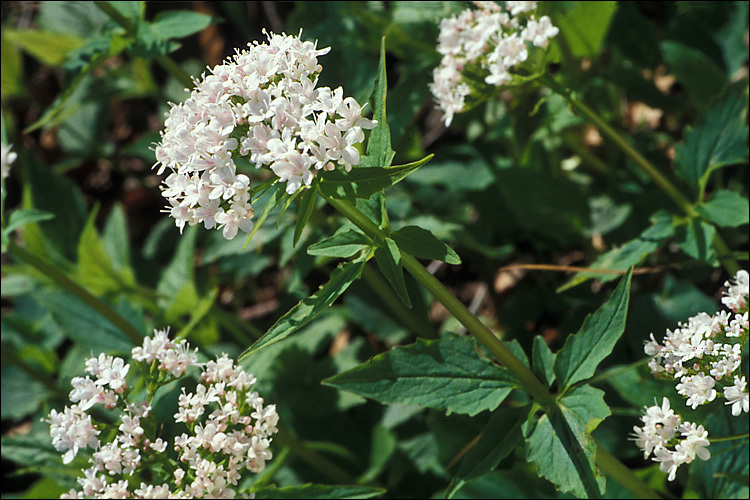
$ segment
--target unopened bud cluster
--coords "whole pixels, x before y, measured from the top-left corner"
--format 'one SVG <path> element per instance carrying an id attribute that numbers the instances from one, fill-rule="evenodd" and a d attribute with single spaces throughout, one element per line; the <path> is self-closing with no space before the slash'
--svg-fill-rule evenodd
<path id="1" fill-rule="evenodd" d="M 274 405 L 264 405 L 264 399 L 250 389 L 256 380 L 225 355 L 214 361 L 198 363 L 197 349 L 192 352 L 184 339 L 178 343 L 169 340 L 166 331 L 156 331 L 153 337 L 145 338 L 143 345 L 132 349 L 132 359 L 145 376 L 145 400 L 129 386 L 126 376 L 133 373 L 123 359 L 103 354 L 86 361 L 87 377 L 76 377 L 71 381 L 73 388 L 69 396 L 73 404 L 59 413 L 53 409 L 47 419 L 55 448 L 63 453 L 63 463 L 71 463 L 80 451 L 91 449 L 89 466 L 77 480 L 82 489 L 70 491 L 61 498 L 235 498 L 237 485 L 243 471 L 261 472 L 272 455 L 269 447 L 279 419 Z M 154 395 L 160 387 L 184 376 L 190 367 L 201 367 L 200 382 L 191 394 L 183 388 L 174 422 L 184 423 L 188 431 L 176 436 L 171 445 L 160 436 L 163 425 L 155 419 L 152 406 Z M 99 416 L 106 409 L 106 419 L 95 421 L 91 409 Z"/>
<path id="2" fill-rule="evenodd" d="M 441 21 L 438 47 L 438 51 L 443 57 L 440 64 L 433 72 L 433 83 L 429 86 L 437 103 L 443 112 L 446 125 L 451 124 L 454 114 L 464 110 L 466 97 L 471 91 L 467 70 L 478 71 L 486 84 L 500 86 L 511 82 L 520 64 L 527 60 L 530 50 L 546 47 L 550 39 L 559 34 L 559 29 L 552 25 L 549 16 L 541 16 L 538 20 L 533 13 L 537 7 L 537 1 L 505 1 L 505 11 L 495 1 L 474 2 L 479 10 L 467 9 L 459 14 Z"/>
<path id="3" fill-rule="evenodd" d="M 250 181 L 247 175 L 238 172 L 235 160 L 244 156 L 258 168 L 267 165 L 292 194 L 304 185 L 310 185 L 315 174 L 321 170 L 334 170 L 338 165 L 347 171 L 361 162 L 357 145 L 364 140 L 363 129 L 375 128 L 376 122 L 362 117 L 362 107 L 351 97 L 344 97 L 342 88 L 315 87 L 322 68 L 316 58 L 329 52 L 330 48 L 318 49 L 314 43 L 283 34 L 267 33 L 268 43 L 255 42 L 196 81 L 190 96 L 184 103 L 173 105 L 167 116 L 161 142 L 154 148 L 160 176 L 167 168 L 171 172 L 164 181 L 162 194 L 169 202 L 168 211 L 179 228 L 202 223 L 208 229 L 222 229 L 224 238 L 233 239 L 240 230 L 247 233 L 253 229 Z"/>

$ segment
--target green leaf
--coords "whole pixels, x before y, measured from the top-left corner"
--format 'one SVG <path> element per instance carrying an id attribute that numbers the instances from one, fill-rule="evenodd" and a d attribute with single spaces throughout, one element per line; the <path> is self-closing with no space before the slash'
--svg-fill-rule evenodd
<path id="1" fill-rule="evenodd" d="M 362 499 L 370 498 L 385 494 L 387 490 L 381 488 L 368 486 L 340 485 L 319 485 L 310 483 L 300 486 L 293 486 L 278 488 L 274 487 L 258 490 L 254 492 L 255 498 L 259 500 L 272 499 Z"/>
<path id="2" fill-rule="evenodd" d="M 37 411 L 42 404 L 50 397 L 49 390 L 39 381 L 32 378 L 29 374 L 3 359 L 2 368 L 2 407 L 0 408 L 2 419 L 19 421 L 25 417 Z M 9 348 L 4 346 L 4 350 Z"/>
<path id="3" fill-rule="evenodd" d="M 331 257 L 347 258 L 354 255 L 358 252 L 369 247 L 372 243 L 370 239 L 359 231 L 355 229 L 355 226 L 349 224 L 340 228 L 334 235 L 309 246 L 307 249 L 307 254 Z"/>
<path id="4" fill-rule="evenodd" d="M 452 264 L 457 265 L 461 263 L 459 256 L 449 247 L 430 232 L 417 226 L 406 226 L 393 233 L 390 235 L 400 249 L 416 257 L 442 261 Z"/>
<path id="5" fill-rule="evenodd" d="M 617 8 L 617 3 L 613 1 L 603 1 L 599 2 L 573 2 L 574 7 L 566 11 L 566 6 L 549 6 L 558 12 L 550 12 L 553 24 L 561 30 L 557 37 L 564 37 L 569 50 L 572 56 L 577 58 L 588 57 L 598 57 L 603 42 L 608 30 L 612 18 Z M 556 44 L 554 37 L 552 44 Z"/>
<path id="6" fill-rule="evenodd" d="M 93 353 L 108 352 L 129 353 L 133 346 L 133 341 L 126 336 L 120 329 L 113 325 L 110 321 L 76 297 L 66 292 L 54 291 L 56 292 L 40 292 L 36 294 L 35 298 L 43 308 L 49 311 L 52 317 L 63 332 L 72 340 Z"/>
<path id="7" fill-rule="evenodd" d="M 116 203 L 112 210 L 102 233 L 102 242 L 111 260 L 113 266 L 116 270 L 128 272 L 132 274 L 130 252 L 131 247 L 128 236 L 128 231 L 126 217 L 122 204 Z"/>
<path id="8" fill-rule="evenodd" d="M 320 173 L 321 180 L 319 187 L 323 195 L 334 198 L 353 201 L 357 198 L 369 199 L 372 195 L 396 184 L 415 171 L 430 160 L 434 156 L 431 154 L 423 159 L 403 165 L 387 167 L 355 168 L 348 172 L 336 170 Z"/>
<path id="9" fill-rule="evenodd" d="M 527 438 L 527 459 L 536 464 L 538 473 L 555 484 L 559 491 L 571 493 L 580 498 L 600 498 L 605 489 L 606 482 L 595 465 L 596 444 L 589 434 L 611 413 L 603 400 L 604 392 L 589 386 L 583 386 L 575 389 L 558 401 L 558 409 L 545 414 L 539 420 L 531 433 Z"/>
<path id="10" fill-rule="evenodd" d="M 706 262 L 712 265 L 716 264 L 716 256 L 713 241 L 716 234 L 716 229 L 714 225 L 697 218 L 693 218 L 688 220 L 686 224 L 678 227 L 678 235 L 680 248 L 693 258 L 700 261 Z"/>
<path id="11" fill-rule="evenodd" d="M 432 341 L 419 339 L 412 345 L 394 348 L 353 369 L 325 380 L 323 383 L 387 404 L 396 403 L 425 407 L 457 413 L 473 415 L 485 410 L 494 410 L 518 384 L 508 371 L 479 356 L 475 341 L 467 337 L 455 337 Z"/>
<path id="12" fill-rule="evenodd" d="M 615 280 L 620 276 L 615 273 L 597 273 L 594 269 L 619 270 L 624 271 L 630 267 L 639 265 L 648 256 L 665 244 L 668 239 L 674 235 L 673 217 L 665 213 L 656 213 L 652 218 L 652 225 L 636 238 L 599 256 L 590 266 L 591 271 L 584 271 L 577 273 L 569 280 L 557 289 L 558 293 L 573 287 L 590 279 L 595 278 L 603 283 Z"/>
<path id="13" fill-rule="evenodd" d="M 51 66 L 59 66 L 64 63 L 68 54 L 86 43 L 82 39 L 74 35 L 50 32 L 33 29 L 28 29 L 16 30 L 9 28 L 3 28 L 3 37 L 15 44 L 21 47 L 28 53 L 44 64 Z"/>
<path id="14" fill-rule="evenodd" d="M 260 228 L 262 224 L 269 215 L 271 211 L 283 203 L 290 195 L 286 193 L 285 188 L 280 182 L 274 185 L 276 186 L 270 188 L 271 192 L 268 201 L 264 207 L 256 222 L 243 247 L 243 249 L 247 246 L 255 234 Z"/>
<path id="15" fill-rule="evenodd" d="M 708 56 L 701 51 L 673 40 L 665 40 L 659 44 L 665 62 L 670 71 L 687 90 L 695 106 L 701 107 L 722 90 L 727 83 L 727 78 L 723 69 Z"/>
<path id="16" fill-rule="evenodd" d="M 316 190 L 312 187 L 305 190 L 301 197 L 300 202 L 293 239 L 293 246 L 296 246 L 308 221 L 312 214 L 314 208 L 316 197 Z"/>
<path id="17" fill-rule="evenodd" d="M 385 37 L 381 38 L 381 44 L 379 65 L 373 90 L 369 101 L 373 111 L 373 119 L 377 120 L 378 124 L 370 133 L 365 157 L 362 158 L 360 166 L 364 168 L 373 167 L 389 167 L 395 154 L 391 146 L 390 130 L 386 115 L 386 103 L 387 85 L 385 51 Z"/>
<path id="18" fill-rule="evenodd" d="M 164 39 L 183 38 L 201 31 L 217 20 L 209 15 L 187 10 L 179 10 L 177 11 L 165 11 L 157 14 L 151 26 L 152 31 Z"/>
<path id="19" fill-rule="evenodd" d="M 554 383 L 555 379 L 554 365 L 556 360 L 556 354 L 550 350 L 545 340 L 540 334 L 534 337 L 532 349 L 533 372 L 549 387 Z"/>
<path id="20" fill-rule="evenodd" d="M 195 285 L 194 258 L 196 240 L 198 232 L 197 227 L 188 227 L 180 239 L 173 258 L 163 272 L 157 285 L 157 292 L 160 297 L 158 303 L 161 308 L 166 310 L 176 307 L 175 315 L 190 312 L 198 299 L 198 295 Z"/>
<path id="21" fill-rule="evenodd" d="M 7 226 L 3 229 L 3 233 L 9 234 L 14 230 L 27 224 L 51 219 L 55 217 L 55 215 L 46 211 L 34 209 L 19 209 L 14 211 L 9 215 Z"/>
<path id="22" fill-rule="evenodd" d="M 530 407 L 526 406 L 519 408 L 501 408 L 494 412 L 485 426 L 478 441 L 471 449 L 463 460 L 459 469 L 446 491 L 445 498 L 451 498 L 466 482 L 484 475 L 494 470 L 503 458 L 509 455 L 522 441 L 521 423 L 525 421 Z"/>
<path id="23" fill-rule="evenodd" d="M 700 195 L 704 191 L 707 180 L 712 171 L 718 168 L 747 161 L 748 149 L 746 143 L 748 128 L 745 122 L 747 110 L 747 97 L 746 93 L 747 79 L 732 86 L 704 113 L 695 128 L 688 128 L 684 136 L 683 144 L 675 145 L 675 159 L 676 173 L 685 180 L 694 191 Z M 700 73 L 706 73 L 707 69 L 701 68 Z"/>
<path id="24" fill-rule="evenodd" d="M 125 267 L 125 272 L 117 272 L 95 228 L 95 221 L 98 211 L 98 207 L 94 207 L 82 233 L 78 247 L 77 267 L 73 279 L 86 288 L 95 295 L 104 295 L 121 293 L 126 288 L 135 285 L 134 277 L 131 271 Z"/>
<path id="25" fill-rule="evenodd" d="M 386 238 L 385 245 L 376 248 L 374 254 L 376 260 L 381 271 L 396 292 L 397 295 L 406 307 L 411 308 L 411 303 L 404 280 L 403 272 L 403 268 L 400 262 L 401 258 L 400 252 L 395 242 L 390 238 Z"/>
<path id="26" fill-rule="evenodd" d="M 575 383 L 593 376 L 599 363 L 611 353 L 616 343 L 624 331 L 629 301 L 630 284 L 632 275 L 632 268 L 623 278 L 607 302 L 591 315 L 587 316 L 581 328 L 577 334 L 569 336 L 563 348 L 557 353 L 554 368 L 554 372 L 559 382 L 560 386 L 564 389 Z"/>
<path id="27" fill-rule="evenodd" d="M 366 259 L 366 255 L 356 260 L 342 263 L 334 270 L 329 281 L 318 289 L 313 295 L 301 301 L 282 317 L 257 341 L 240 356 L 240 360 L 258 351 L 263 348 L 287 337 L 302 327 L 331 305 L 360 275 Z"/>
<path id="28" fill-rule="evenodd" d="M 737 227 L 750 222 L 750 207 L 747 199 L 743 197 L 738 193 L 730 190 L 719 190 L 714 192 L 708 201 L 695 207 L 704 218 L 720 227 Z"/>

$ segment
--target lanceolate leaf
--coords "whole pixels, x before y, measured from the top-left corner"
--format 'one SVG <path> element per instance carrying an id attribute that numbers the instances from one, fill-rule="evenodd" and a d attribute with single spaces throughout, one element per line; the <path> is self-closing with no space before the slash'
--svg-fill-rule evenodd
<path id="1" fill-rule="evenodd" d="M 352 256 L 363 249 L 369 247 L 372 243 L 370 239 L 359 231 L 355 230 L 353 225 L 348 225 L 343 227 L 332 236 L 311 245 L 307 248 L 307 253 L 311 255 L 317 255 L 331 257 L 347 258 Z"/>
<path id="2" fill-rule="evenodd" d="M 549 387 L 554 383 L 555 379 L 554 366 L 557 355 L 550 350 L 543 336 L 537 334 L 534 338 L 532 350 L 532 364 L 534 373 Z"/>
<path id="3" fill-rule="evenodd" d="M 590 434 L 610 412 L 603 400 L 603 391 L 587 386 L 577 388 L 559 401 L 558 408 L 542 416 L 527 439 L 527 458 L 536 464 L 539 474 L 553 482 L 561 492 L 570 492 L 578 498 L 600 498 L 605 488 L 605 479 L 598 471 L 594 463 L 596 446 Z"/>
<path id="4" fill-rule="evenodd" d="M 414 226 L 406 226 L 391 234 L 392 239 L 394 240 L 400 249 L 416 257 L 443 261 L 452 264 L 460 264 L 461 261 L 459 257 L 453 250 L 427 230 Z"/>
<path id="5" fill-rule="evenodd" d="M 304 228 L 313 212 L 316 196 L 316 192 L 314 188 L 306 189 L 300 200 L 299 212 L 298 211 L 295 229 L 293 237 L 293 247 L 297 244 Z"/>
<path id="6" fill-rule="evenodd" d="M 374 194 L 383 190 L 399 182 L 430 160 L 434 156 L 431 154 L 424 158 L 408 164 L 390 167 L 355 168 L 348 172 L 337 170 L 321 173 L 321 180 L 319 188 L 324 195 L 339 199 L 344 198 L 352 201 L 357 198 L 369 198 Z"/>
<path id="7" fill-rule="evenodd" d="M 404 280 L 402 265 L 400 263 L 401 254 L 396 244 L 391 238 L 386 238 L 386 246 L 377 248 L 374 253 L 375 258 L 381 271 L 386 277 L 398 296 L 405 306 L 410 308 L 411 304 Z"/>
<path id="8" fill-rule="evenodd" d="M 736 163 L 744 162 L 748 157 L 746 141 L 748 130 L 745 120 L 747 110 L 746 83 L 739 82 L 727 90 L 721 99 L 705 112 L 697 127 L 686 132 L 683 145 L 675 145 L 675 157 L 676 171 L 698 194 L 702 193 L 709 175 L 715 169 Z"/>
<path id="9" fill-rule="evenodd" d="M 554 368 L 555 375 L 563 389 L 577 382 L 592 377 L 600 362 L 610 354 L 616 343 L 624 331 L 629 301 L 630 284 L 632 273 L 632 268 L 622 279 L 620 283 L 608 301 L 597 310 L 593 315 L 587 316 L 579 332 L 569 337 L 562 350 L 557 353 Z"/>
<path id="10" fill-rule="evenodd" d="M 370 97 L 370 105 L 373 110 L 373 119 L 377 120 L 378 124 L 370 133 L 367 148 L 367 156 L 363 157 L 360 166 L 365 168 L 370 167 L 389 167 L 395 154 L 391 146 L 390 131 L 386 115 L 387 79 L 385 65 L 385 36 L 381 41 L 381 48 L 379 65 L 373 91 Z"/>
<path id="11" fill-rule="evenodd" d="M 455 337 L 432 341 L 419 339 L 412 345 L 394 348 L 353 369 L 325 380 L 323 383 L 387 404 L 396 403 L 425 407 L 459 413 L 473 415 L 485 410 L 494 410 L 518 384 L 508 371 L 477 355 L 475 340 L 467 337 Z"/>
<path id="12" fill-rule="evenodd" d="M 286 192 L 283 184 L 277 183 L 275 186 L 270 188 L 271 192 L 269 199 L 263 210 L 259 216 L 250 234 L 249 234 L 244 247 L 243 248 L 247 246 L 254 235 L 271 212 L 275 208 L 283 203 L 289 196 Z"/>
<path id="13" fill-rule="evenodd" d="M 481 476 L 494 470 L 502 459 L 509 455 L 517 445 L 522 442 L 521 424 L 525 421 L 530 405 L 519 408 L 501 408 L 495 411 L 485 426 L 478 441 L 471 449 L 462 462 L 458 472 L 451 482 L 444 498 L 451 498 L 467 481 Z"/>
<path id="14" fill-rule="evenodd" d="M 301 301 L 282 317 L 257 341 L 240 356 L 241 359 L 263 348 L 287 337 L 305 325 L 334 302 L 349 286 L 352 282 L 359 278 L 366 259 L 366 255 L 356 260 L 342 263 L 333 272 L 330 280 L 311 296 Z"/>

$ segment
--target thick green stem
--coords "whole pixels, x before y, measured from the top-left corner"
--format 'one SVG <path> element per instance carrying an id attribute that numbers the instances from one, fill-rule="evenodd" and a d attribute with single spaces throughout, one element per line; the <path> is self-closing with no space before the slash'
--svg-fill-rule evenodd
<path id="1" fill-rule="evenodd" d="M 614 142 L 621 151 L 632 160 L 658 185 L 660 189 L 678 205 L 686 215 L 692 218 L 700 217 L 693 205 L 657 168 L 628 143 L 626 139 L 612 127 L 592 109 L 584 103 L 577 99 L 565 88 L 559 82 L 548 76 L 541 76 L 540 81 L 567 100 L 569 104 L 575 108 L 600 130 L 600 132 Z M 729 274 L 734 275 L 740 268 L 736 261 L 732 258 L 729 249 L 717 231 L 713 243 L 714 247 L 724 267 Z"/>
<path id="2" fill-rule="evenodd" d="M 556 399 L 539 380 L 495 335 L 412 256 L 402 252 L 401 257 L 403 266 L 445 306 L 496 358 L 515 374 L 526 391 L 542 406 L 556 407 Z M 613 456 L 597 444 L 596 463 L 603 472 L 619 482 L 627 489 L 641 498 L 659 498 L 659 496 Z M 376 242 L 383 244 L 387 235 L 349 202 L 326 197 L 327 201 L 337 210 L 361 229 Z"/>
<path id="3" fill-rule="evenodd" d="M 10 242 L 9 249 L 11 254 L 35 268 L 52 280 L 61 288 L 71 293 L 95 310 L 121 331 L 128 336 L 135 345 L 141 345 L 144 335 L 111 307 L 60 271 L 56 266 L 45 259 L 19 246 L 15 242 Z"/>

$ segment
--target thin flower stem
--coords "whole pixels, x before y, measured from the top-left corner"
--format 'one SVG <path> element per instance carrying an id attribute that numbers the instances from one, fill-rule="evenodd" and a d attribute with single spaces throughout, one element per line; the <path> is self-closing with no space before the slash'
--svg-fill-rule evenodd
<path id="1" fill-rule="evenodd" d="M 631 370 L 636 368 L 641 365 L 646 364 L 652 358 L 647 357 L 629 364 L 613 368 L 602 373 L 588 380 L 587 383 L 593 385 Z"/>
<path id="2" fill-rule="evenodd" d="M 545 75 L 539 78 L 543 84 L 567 100 L 569 104 L 575 108 L 589 120 L 605 135 L 617 145 L 619 149 L 638 165 L 660 188 L 670 198 L 682 209 L 685 214 L 691 218 L 698 218 L 699 214 L 693 205 L 657 168 L 628 143 L 626 139 L 612 127 L 592 109 L 584 103 L 576 98 L 556 80 Z M 740 268 L 736 261 L 732 258 L 731 253 L 720 235 L 716 232 L 713 245 L 726 271 L 731 275 L 735 275 Z"/>
<path id="3" fill-rule="evenodd" d="M 43 258 L 19 246 L 15 242 L 10 242 L 8 249 L 14 256 L 32 266 L 52 280 L 59 286 L 77 297 L 108 320 L 112 324 L 125 334 L 136 345 L 140 345 L 143 341 L 143 334 L 110 306 L 64 274 L 55 265 Z"/>
<path id="4" fill-rule="evenodd" d="M 439 301 L 504 365 L 515 374 L 526 391 L 542 406 L 556 407 L 556 399 L 530 370 L 474 315 L 459 301 L 412 256 L 402 251 L 401 260 L 404 267 Z M 659 498 L 658 494 L 652 490 L 617 459 L 597 444 L 597 449 L 595 461 L 603 472 L 619 482 L 629 491 L 641 498 Z M 348 201 L 323 197 L 338 211 L 350 220 L 379 244 L 383 244 L 387 235 Z"/>
<path id="5" fill-rule="evenodd" d="M 710 439 L 711 443 L 730 441 L 737 440 L 746 439 L 750 438 L 750 433 L 745 433 L 741 434 L 719 437 L 715 437 L 711 436 Z"/>

